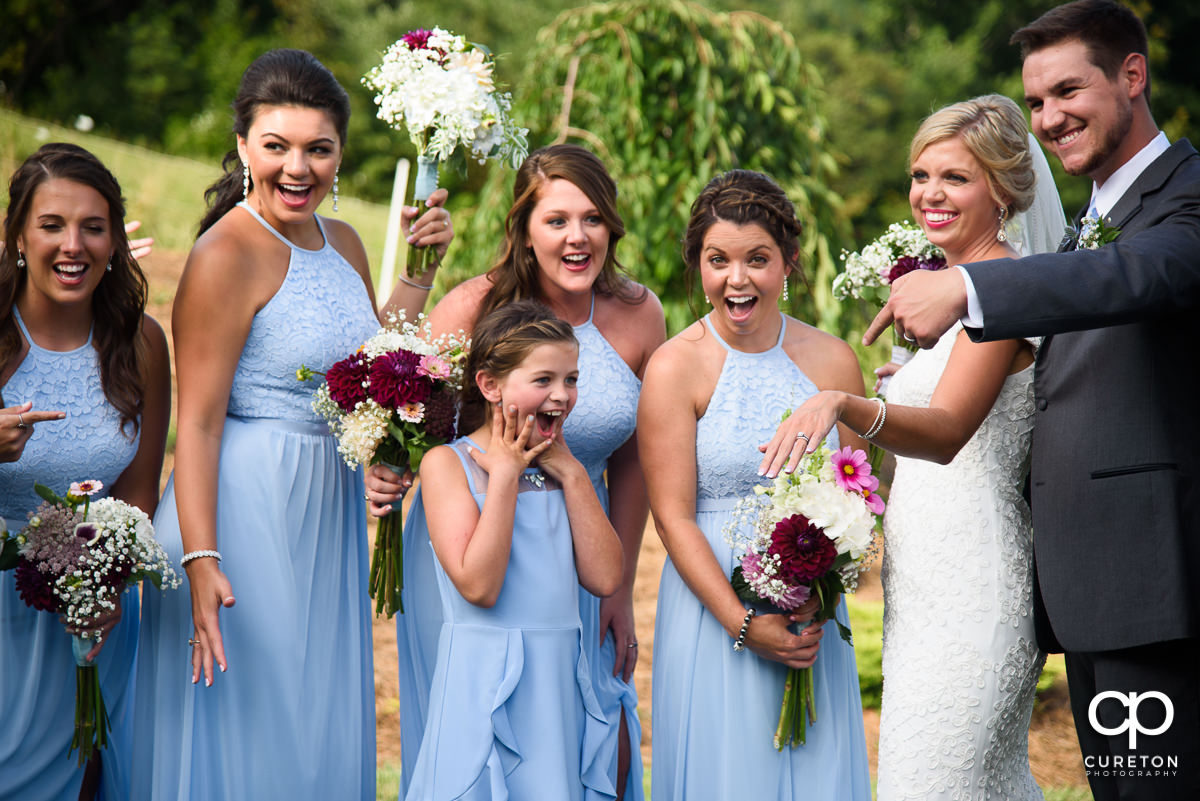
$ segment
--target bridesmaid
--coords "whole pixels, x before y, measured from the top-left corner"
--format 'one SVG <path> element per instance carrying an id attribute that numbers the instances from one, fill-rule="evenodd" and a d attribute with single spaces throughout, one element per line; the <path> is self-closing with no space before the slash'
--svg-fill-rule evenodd
<path id="1" fill-rule="evenodd" d="M 639 654 L 632 610 L 632 589 L 648 505 L 634 432 L 640 380 L 650 355 L 665 339 L 665 320 L 656 295 L 624 276 L 614 250 L 625 229 L 616 207 L 616 186 L 600 159 L 582 147 L 563 144 L 543 148 L 529 155 L 517 174 L 501 259 L 489 272 L 458 285 L 440 301 L 429 316 L 435 334 L 469 330 L 490 311 L 518 299 L 535 298 L 549 306 L 559 318 L 572 324 L 580 346 L 579 402 L 562 430 L 572 452 L 585 466 L 624 548 L 624 580 L 616 594 L 602 599 L 580 589 L 580 611 L 594 686 L 610 726 L 606 743 L 610 774 L 624 799 L 642 798 L 639 720 L 631 677 Z M 405 527 L 405 614 L 397 618 L 403 766 L 400 795 L 405 792 L 428 712 L 428 700 L 442 619 L 420 494 L 413 501 Z M 369 472 L 367 484 L 374 514 L 386 513 L 404 490 L 402 479 L 381 466 Z"/>
<path id="2" fill-rule="evenodd" d="M 161 327 L 144 312 L 148 288 L 122 227 L 124 209 L 117 180 L 93 155 L 73 144 L 45 144 L 12 175 L 0 268 L 0 394 L 0 499 L 0 513 L 11 531 L 20 530 L 41 500 L 33 490 L 36 481 L 62 492 L 72 480 L 99 479 L 110 494 L 154 514 L 169 418 L 170 386 L 167 343 Z M 104 639 L 88 654 L 97 664 L 112 728 L 109 745 L 83 769 L 69 753 L 74 721 L 74 663 L 70 637 L 55 616 L 26 607 L 15 590 L 12 570 L 0 575 L 0 798 L 63 801 L 93 797 L 99 788 L 106 799 L 128 799 L 132 717 L 132 682 L 139 613 L 138 593 L 132 589 L 122 596 L 120 613 L 104 622 Z"/>
<path id="3" fill-rule="evenodd" d="M 134 799 L 282 798 L 375 799 L 375 722 L 371 631 L 366 584 L 365 515 L 361 474 L 345 466 L 325 425 L 311 409 L 313 387 L 294 378 L 301 363 L 322 371 L 373 335 L 379 324 L 364 248 L 351 226 L 316 215 L 318 206 L 335 187 L 350 115 L 348 97 L 333 75 L 307 51 L 275 49 L 247 68 L 234 104 L 236 149 L 225 159 L 227 172 L 207 193 L 210 205 L 180 281 L 173 314 L 180 402 L 175 470 L 155 522 L 168 553 L 184 564 L 191 592 L 147 595 L 139 669 Z M 450 236 L 445 210 L 430 209 L 416 227 L 430 232 L 419 244 L 443 244 Z M 389 302 L 403 308 L 424 298 L 422 289 L 400 284 Z"/>
<path id="4" fill-rule="evenodd" d="M 689 278 L 697 272 L 713 311 L 663 345 L 649 363 L 639 409 L 638 433 L 655 522 L 668 553 L 659 588 L 653 671 L 653 798 L 657 801 L 699 798 L 795 799 L 869 801 L 871 793 L 854 652 L 831 623 L 810 625 L 797 633 L 792 623 L 812 617 L 815 601 L 791 615 L 750 613 L 729 584 L 735 560 L 723 533 L 737 503 L 759 483 L 759 444 L 768 441 L 783 413 L 822 388 L 863 393 L 862 377 L 854 354 L 844 342 L 779 312 L 778 303 L 789 276 L 798 270 L 800 224 L 785 193 L 766 175 L 736 169 L 712 180 L 695 201 L 683 245 Z M 807 745 L 777 752 L 772 743 L 787 669 L 813 666 L 818 722 L 808 730 Z M 862 447 L 860 438 L 842 427 L 840 441 Z M 846 624 L 844 605 L 836 614 Z"/>

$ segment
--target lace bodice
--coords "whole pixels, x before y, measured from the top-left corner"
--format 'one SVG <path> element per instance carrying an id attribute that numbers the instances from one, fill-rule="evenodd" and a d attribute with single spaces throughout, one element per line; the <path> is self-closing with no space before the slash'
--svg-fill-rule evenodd
<path id="1" fill-rule="evenodd" d="M 579 363 L 578 401 L 564 424 L 564 438 L 572 452 L 588 471 L 594 485 L 599 486 L 610 455 L 634 433 L 641 382 L 593 323 L 594 295 L 592 312 L 586 322 L 573 328 L 580 345 Z"/>
<path id="2" fill-rule="evenodd" d="M 380 327 L 361 276 L 327 240 L 320 250 L 307 250 L 290 243 L 244 202 L 238 204 L 292 250 L 286 277 L 275 295 L 256 314 L 235 373 L 228 406 L 228 414 L 248 418 L 268 418 L 319 423 L 323 420 L 310 408 L 315 384 L 296 380 L 295 372 L 302 364 L 320 373 L 353 352 Z"/>
<path id="3" fill-rule="evenodd" d="M 726 357 L 716 386 L 703 416 L 697 421 L 696 452 L 698 471 L 697 499 L 730 499 L 749 495 L 759 479 L 757 471 L 762 455 L 757 449 L 758 445 L 769 441 L 778 427 L 786 410 L 795 408 L 819 390 L 782 349 L 788 319 L 783 316 L 778 340 L 772 348 L 760 353 L 748 353 L 732 348 L 720 338 L 706 315 L 704 322 L 709 331 L 726 350 Z M 837 430 L 828 437 L 830 447 L 837 447 Z"/>
<path id="4" fill-rule="evenodd" d="M 19 461 L 0 464 L 0 513 L 15 530 L 25 525 L 27 513 L 37 507 L 41 500 L 34 491 L 34 482 L 45 484 L 62 495 L 73 480 L 98 479 L 109 489 L 136 455 L 139 439 L 130 424 L 124 434 L 119 430 L 120 413 L 107 402 L 101 383 L 99 359 L 90 334 L 87 342 L 78 349 L 66 352 L 50 351 L 37 346 L 14 307 L 16 320 L 29 345 L 29 351 L 3 389 L 4 404 L 10 406 L 32 400 L 34 410 L 58 410 L 66 412 L 66 419 L 37 423 Z"/>

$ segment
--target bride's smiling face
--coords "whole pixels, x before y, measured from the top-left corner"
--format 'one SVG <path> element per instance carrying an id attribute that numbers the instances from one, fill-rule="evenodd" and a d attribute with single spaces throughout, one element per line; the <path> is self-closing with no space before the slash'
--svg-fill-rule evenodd
<path id="1" fill-rule="evenodd" d="M 945 250 L 950 263 L 969 261 L 969 255 L 994 244 L 999 227 L 999 205 L 991 194 L 984 168 L 956 136 L 930 144 L 914 160 L 911 168 L 910 203 L 914 220 L 920 225 L 932 243 Z"/>

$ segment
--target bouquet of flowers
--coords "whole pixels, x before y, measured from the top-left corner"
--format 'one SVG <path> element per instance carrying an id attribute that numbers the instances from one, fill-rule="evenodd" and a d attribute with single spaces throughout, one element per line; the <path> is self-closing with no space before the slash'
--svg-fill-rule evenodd
<path id="1" fill-rule="evenodd" d="M 148 578 L 156 587 L 179 587 L 180 581 L 154 534 L 150 519 L 139 509 L 116 499 L 102 498 L 92 502 L 90 497 L 102 489 L 100 481 L 73 482 L 63 498 L 43 485 L 34 485 L 43 502 L 29 516 L 29 522 L 15 537 L 5 532 L 3 552 L 16 545 L 15 584 L 20 597 L 33 608 L 61 615 L 68 629 L 84 633 L 73 634 L 73 653 L 77 664 L 75 730 L 70 750 L 79 749 L 79 765 L 83 765 L 96 749 L 106 747 L 109 724 L 95 665 L 85 658 L 102 633 L 96 629 L 97 618 L 117 610 L 121 593 L 127 587 Z"/>
<path id="2" fill-rule="evenodd" d="M 415 324 L 398 315 L 354 352 L 321 374 L 302 365 L 296 377 L 304 382 L 323 374 L 325 381 L 316 391 L 312 406 L 328 423 L 330 430 L 339 440 L 338 450 L 350 467 L 381 463 L 400 473 L 409 468 L 415 473 L 425 452 L 455 437 L 456 395 L 461 386 L 465 343 L 449 335 L 434 340 L 421 316 Z M 370 571 L 370 595 L 376 602 L 376 614 L 404 612 L 400 595 L 403 585 L 403 561 L 400 514 L 397 510 L 379 521 Z"/>
<path id="3" fill-rule="evenodd" d="M 742 556 L 730 579 L 739 597 L 752 605 L 786 613 L 795 610 L 815 596 L 820 600 L 818 619 L 834 619 L 845 642 L 851 642 L 851 632 L 834 616 L 839 594 L 854 591 L 875 546 L 874 529 L 885 504 L 875 492 L 880 482 L 872 474 L 864 452 L 846 447 L 832 453 L 824 446 L 807 457 L 793 474 L 781 472 L 770 485 L 755 486 L 755 495 L 741 501 L 725 533 L 727 542 Z M 806 743 L 806 726 L 816 722 L 812 668 L 788 670 L 780 717 L 773 741 L 777 749 Z"/>
<path id="4" fill-rule="evenodd" d="M 493 76 L 494 63 L 489 50 L 435 26 L 433 30 L 416 29 L 404 35 L 384 52 L 382 62 L 363 77 L 363 84 L 376 92 L 377 116 L 396 130 L 407 130 L 418 152 L 418 167 L 413 199 L 424 200 L 437 188 L 438 162 L 456 162 L 462 168 L 468 155 L 483 164 L 487 159 L 504 159 L 517 168 L 527 154 L 526 129 L 514 125 L 509 116 L 511 95 L 497 91 Z M 434 258 L 430 248 L 410 249 L 408 267 L 410 275 L 425 272 Z"/>

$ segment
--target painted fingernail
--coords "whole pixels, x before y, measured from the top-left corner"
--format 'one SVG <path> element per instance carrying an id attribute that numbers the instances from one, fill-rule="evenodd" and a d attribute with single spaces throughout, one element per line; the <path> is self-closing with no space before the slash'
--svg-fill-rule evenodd
<path id="1" fill-rule="evenodd" d="M 211 677 L 207 677 L 205 681 L 206 686 L 211 687 L 212 685 L 212 679 Z"/>
<path id="2" fill-rule="evenodd" d="M 220 664 L 219 667 L 222 673 L 226 672 L 227 668 L 228 667 L 224 664 Z"/>
<path id="3" fill-rule="evenodd" d="M 531 415 L 527 415 L 526 422 L 532 422 L 535 416 Z"/>

